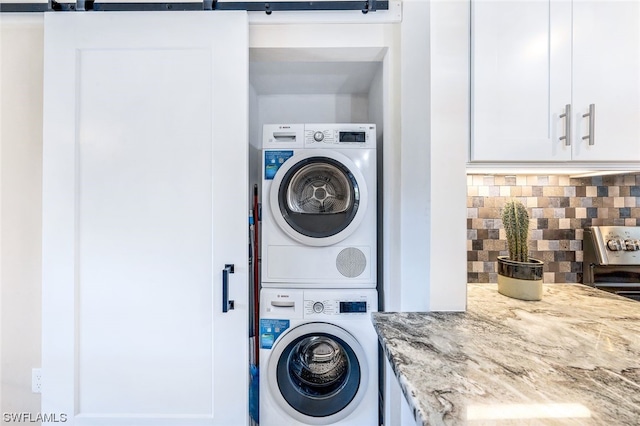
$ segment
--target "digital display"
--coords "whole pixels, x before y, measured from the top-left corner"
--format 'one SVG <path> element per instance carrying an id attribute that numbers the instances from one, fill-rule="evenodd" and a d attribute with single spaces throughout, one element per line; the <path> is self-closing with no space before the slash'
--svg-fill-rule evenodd
<path id="1" fill-rule="evenodd" d="M 358 302 L 340 302 L 340 313 L 366 313 L 367 311 L 366 305 L 366 301 L 360 301 Z"/>
<path id="2" fill-rule="evenodd" d="M 366 143 L 366 137 L 365 132 L 355 131 L 339 131 L 339 142 L 347 142 Z"/>

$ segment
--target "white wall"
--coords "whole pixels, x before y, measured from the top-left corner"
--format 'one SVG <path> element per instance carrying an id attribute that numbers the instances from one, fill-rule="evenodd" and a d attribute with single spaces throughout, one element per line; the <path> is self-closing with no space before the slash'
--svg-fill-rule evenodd
<path id="1" fill-rule="evenodd" d="M 430 164 L 430 225 L 428 229 L 430 245 L 429 262 L 430 280 L 429 311 L 461 311 L 466 309 L 466 244 L 464 240 L 466 236 L 466 165 L 469 143 L 470 67 L 469 46 L 470 0 L 439 0 L 431 2 L 430 10 L 430 128 L 431 159 Z"/>
<path id="2" fill-rule="evenodd" d="M 43 39 L 42 14 L 1 14 L 0 19 L 0 298 L 1 409 L 2 413 L 21 412 L 40 413 L 40 395 L 31 392 L 31 368 L 40 367 L 41 349 L 41 192 Z"/>
<path id="3" fill-rule="evenodd" d="M 401 62 L 402 66 L 401 89 L 402 130 L 401 141 L 401 283 L 400 300 L 391 300 L 387 310 L 418 311 L 460 311 L 466 309 L 466 207 L 466 168 L 469 132 L 468 106 L 469 102 L 469 0 L 403 1 Z"/>

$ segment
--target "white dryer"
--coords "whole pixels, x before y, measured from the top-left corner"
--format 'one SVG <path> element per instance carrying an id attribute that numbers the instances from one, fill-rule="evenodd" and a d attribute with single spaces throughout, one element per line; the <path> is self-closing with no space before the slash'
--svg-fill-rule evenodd
<path id="1" fill-rule="evenodd" d="M 298 124 L 294 125 L 265 125 L 263 129 L 262 182 L 262 286 L 280 288 L 376 288 L 376 128 L 375 124 Z"/>
<path id="2" fill-rule="evenodd" d="M 346 425 L 371 426 L 378 425 L 378 341 L 370 316 L 377 308 L 377 291 L 369 289 L 325 290 L 279 289 L 270 288 L 261 290 L 260 318 L 260 426 L 308 425 Z"/>

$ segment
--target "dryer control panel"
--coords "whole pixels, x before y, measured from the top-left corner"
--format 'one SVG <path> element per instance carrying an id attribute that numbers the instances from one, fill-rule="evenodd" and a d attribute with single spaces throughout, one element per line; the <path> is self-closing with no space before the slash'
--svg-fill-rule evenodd
<path id="1" fill-rule="evenodd" d="M 305 148 L 324 148 L 330 146 L 334 148 L 376 148 L 376 124 L 305 124 L 304 129 L 304 144 Z"/>

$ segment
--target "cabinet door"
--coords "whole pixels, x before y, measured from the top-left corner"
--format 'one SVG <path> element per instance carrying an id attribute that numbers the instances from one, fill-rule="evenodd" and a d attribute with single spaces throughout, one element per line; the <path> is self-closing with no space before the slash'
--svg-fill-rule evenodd
<path id="1" fill-rule="evenodd" d="M 574 14 L 573 27 L 573 103 L 575 115 L 574 148 L 574 160 L 597 161 L 640 161 L 640 2 L 631 0 L 624 1 L 575 1 L 573 7 Z M 589 118 L 582 115 L 588 113 L 590 104 L 595 104 L 594 138 L 591 146 L 583 137 L 590 134 L 589 127 Z"/>
<path id="2" fill-rule="evenodd" d="M 571 101 L 570 85 L 571 71 L 570 29 L 571 5 L 568 1 L 482 1 L 472 1 L 472 31 L 471 35 L 472 65 L 472 127 L 470 161 L 563 161 L 571 158 L 571 147 L 559 139 L 564 133 L 563 119 L 559 117 Z"/>
<path id="3" fill-rule="evenodd" d="M 247 267 L 246 228 L 247 196 L 248 30 L 246 13 L 236 12 L 45 13 L 44 151 L 43 178 L 43 412 L 64 414 L 71 425 L 246 425 L 248 421 Z M 222 270 L 226 264 L 235 264 L 235 273 L 229 276 L 229 293 L 236 309 L 222 313 Z"/>

